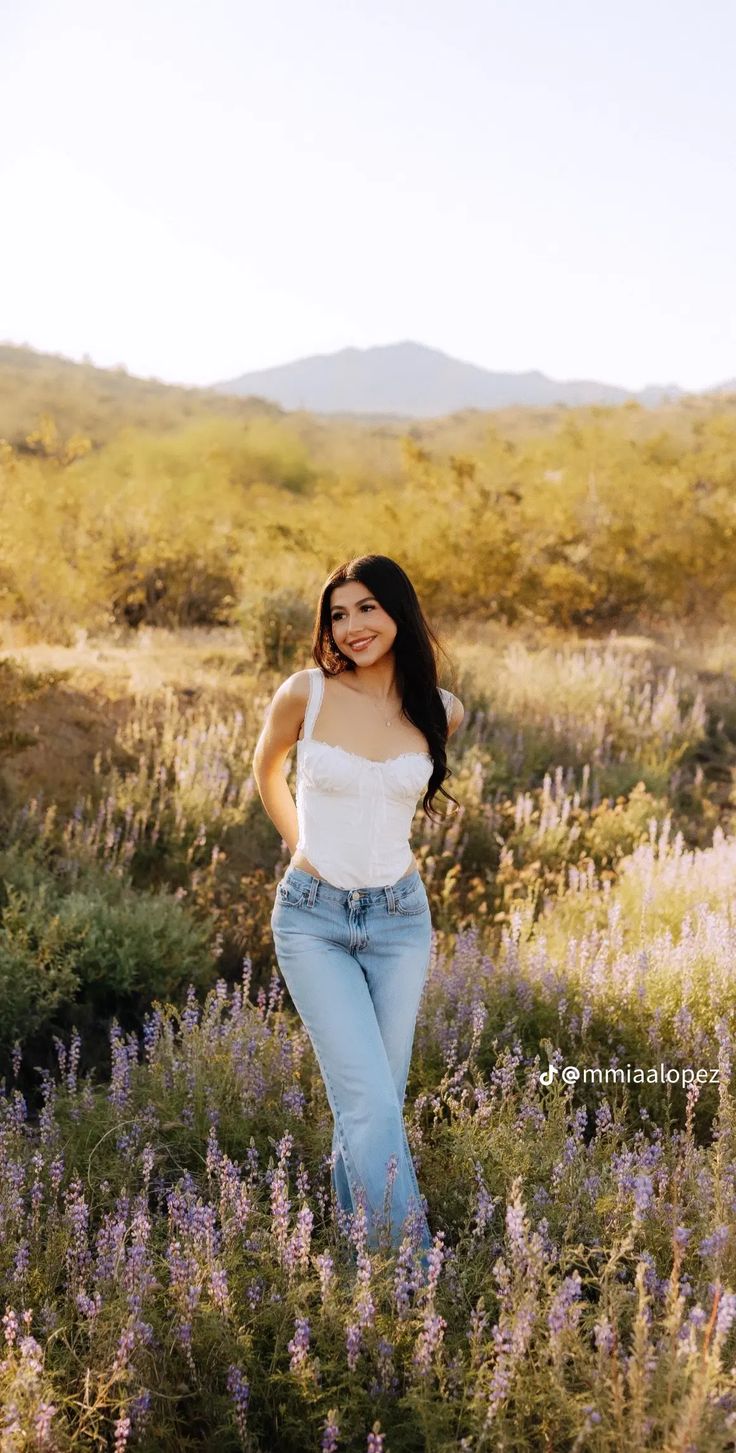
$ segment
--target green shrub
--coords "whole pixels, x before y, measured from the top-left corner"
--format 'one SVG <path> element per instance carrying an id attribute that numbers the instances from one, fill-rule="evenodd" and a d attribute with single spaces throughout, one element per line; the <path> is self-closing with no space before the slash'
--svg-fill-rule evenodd
<path id="1" fill-rule="evenodd" d="M 65 860 L 54 866 L 15 843 L 0 856 L 0 1054 L 5 1054 L 16 1039 L 48 1035 L 72 1027 L 104 1035 L 113 1017 L 135 1022 L 154 998 L 183 999 L 189 981 L 203 988 L 212 981 L 213 960 L 208 926 L 194 922 L 186 908 L 169 892 L 139 893 L 119 877 L 94 866 L 82 868 Z M 69 867 L 74 870 L 73 882 L 69 883 Z"/>
<path id="2" fill-rule="evenodd" d="M 128 551 L 115 547 L 108 573 L 111 618 L 117 624 L 125 624 L 134 628 L 143 625 L 174 628 L 190 626 L 216 626 L 229 625 L 237 587 L 227 561 L 212 555 L 196 555 L 188 550 L 167 554 L 161 546 L 154 561 L 149 561 L 134 550 Z"/>
<path id="3" fill-rule="evenodd" d="M 297 657 L 305 654 L 309 647 L 314 612 L 301 595 L 289 589 L 283 589 L 262 596 L 249 610 L 243 626 L 250 630 L 253 650 L 256 658 L 262 666 L 275 670 L 289 669 Z"/>

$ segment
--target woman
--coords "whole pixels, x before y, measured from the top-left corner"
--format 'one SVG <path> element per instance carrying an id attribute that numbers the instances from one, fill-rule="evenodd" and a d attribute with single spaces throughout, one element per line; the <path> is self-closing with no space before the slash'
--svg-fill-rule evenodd
<path id="1" fill-rule="evenodd" d="M 419 794 L 430 817 L 433 797 L 445 788 L 447 736 L 463 722 L 464 708 L 452 694 L 438 688 L 432 635 L 411 582 L 401 567 L 385 555 L 365 555 L 333 570 L 321 592 L 312 644 L 316 668 L 294 672 L 275 692 L 252 761 L 262 804 L 293 855 L 277 889 L 271 921 L 278 964 L 312 1042 L 333 1115 L 332 1181 L 340 1207 L 351 1213 L 364 1197 L 368 1246 L 376 1248 L 381 1217 L 388 1211 L 392 1246 L 398 1246 L 410 1216 L 426 1269 L 431 1237 L 407 1139 L 402 1112 L 418 1007 L 429 969 L 432 929 L 427 895 L 409 845 L 409 833 Z M 285 779 L 284 762 L 297 743 L 296 805 Z"/>

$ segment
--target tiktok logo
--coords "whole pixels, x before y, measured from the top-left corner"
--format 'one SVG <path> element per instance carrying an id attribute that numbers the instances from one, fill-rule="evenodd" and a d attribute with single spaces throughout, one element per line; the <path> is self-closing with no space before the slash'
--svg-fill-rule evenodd
<path id="1" fill-rule="evenodd" d="M 540 1082 L 546 1086 L 552 1085 L 555 1076 L 558 1072 L 557 1068 L 554 1064 L 550 1064 L 548 1070 L 540 1073 L 539 1078 Z"/>

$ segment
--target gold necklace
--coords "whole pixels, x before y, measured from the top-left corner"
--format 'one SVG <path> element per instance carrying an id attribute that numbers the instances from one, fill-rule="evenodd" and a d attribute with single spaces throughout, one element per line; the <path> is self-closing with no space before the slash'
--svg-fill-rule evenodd
<path id="1" fill-rule="evenodd" d="M 383 711 L 383 708 L 374 701 L 370 694 L 361 692 L 357 694 L 363 695 L 366 699 L 370 700 L 372 705 L 376 706 L 378 710 Z M 392 725 L 397 718 L 395 716 L 389 719 L 384 719 L 384 724 L 388 726 Z M 400 716 L 403 712 L 403 702 L 398 714 Z"/>
<path id="2" fill-rule="evenodd" d="M 356 693 L 363 696 L 367 699 L 371 701 L 372 705 L 376 706 L 377 704 L 368 693 L 361 692 Z M 388 726 L 392 725 L 397 718 L 393 717 L 389 719 L 384 719 L 384 724 Z M 403 713 L 403 702 L 402 703 L 398 714 L 400 717 Z M 381 711 L 384 709 L 380 706 L 376 708 Z M 355 690 L 354 686 L 352 689 Z"/>

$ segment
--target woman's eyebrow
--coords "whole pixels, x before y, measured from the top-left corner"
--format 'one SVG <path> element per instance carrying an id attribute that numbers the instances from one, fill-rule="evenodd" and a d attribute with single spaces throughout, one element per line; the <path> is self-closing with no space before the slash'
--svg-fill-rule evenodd
<path id="1" fill-rule="evenodd" d="M 362 598 L 354 603 L 357 605 L 359 605 L 368 601 L 373 601 L 375 598 L 371 596 L 367 596 Z M 340 610 L 346 608 L 342 606 L 335 606 L 331 608 L 331 613 L 336 610 Z"/>

